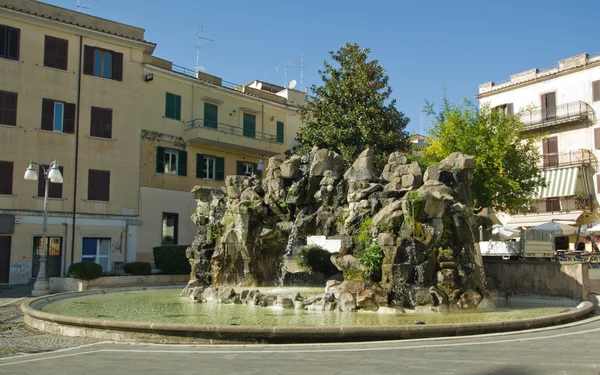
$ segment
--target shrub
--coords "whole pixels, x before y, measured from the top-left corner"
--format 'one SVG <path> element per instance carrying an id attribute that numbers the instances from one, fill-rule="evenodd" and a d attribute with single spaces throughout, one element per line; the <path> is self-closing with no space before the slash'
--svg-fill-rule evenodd
<path id="1" fill-rule="evenodd" d="M 130 262 L 132 263 L 127 263 L 124 265 L 124 269 L 125 273 L 129 274 L 138 275 L 150 275 L 152 270 L 150 263 L 146 262 Z"/>
<path id="2" fill-rule="evenodd" d="M 382 265 L 383 259 L 383 252 L 380 246 L 376 244 L 373 244 L 358 254 L 357 258 L 361 264 L 363 264 L 369 273 L 376 273 L 380 271 Z"/>
<path id="3" fill-rule="evenodd" d="M 185 253 L 188 246 L 186 245 L 164 245 L 162 246 L 158 246 L 153 248 L 154 261 L 156 268 L 161 270 L 168 274 L 188 274 L 192 271 L 190 265 Z"/>
<path id="4" fill-rule="evenodd" d="M 338 272 L 337 268 L 330 261 L 331 253 L 317 245 L 308 245 L 300 248 L 298 251 L 296 259 L 298 266 L 310 272 L 321 272 L 328 277 Z"/>
<path id="5" fill-rule="evenodd" d="M 102 276 L 102 266 L 98 264 L 90 262 L 78 262 L 70 265 L 68 272 L 68 277 L 84 280 L 92 280 L 98 278 Z"/>

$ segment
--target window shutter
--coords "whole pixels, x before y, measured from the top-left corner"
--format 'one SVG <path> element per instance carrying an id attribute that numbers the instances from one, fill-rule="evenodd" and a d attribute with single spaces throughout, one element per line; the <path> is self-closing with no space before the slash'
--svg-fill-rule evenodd
<path id="1" fill-rule="evenodd" d="M 177 120 L 181 120 L 181 96 L 177 95 L 175 95 L 175 119 Z"/>
<path id="2" fill-rule="evenodd" d="M 56 38 L 47 35 L 45 36 L 44 55 L 44 66 L 49 67 L 56 67 L 55 55 L 56 51 Z"/>
<path id="3" fill-rule="evenodd" d="M 243 173 L 243 162 L 241 161 L 237 161 L 236 164 L 236 175 L 242 175 Z"/>
<path id="4" fill-rule="evenodd" d="M 115 80 L 122 81 L 123 75 L 123 53 L 113 52 L 112 65 L 112 79 Z"/>
<path id="5" fill-rule="evenodd" d="M 186 176 L 187 174 L 187 152 L 185 151 L 179 150 L 178 153 L 178 175 L 181 176 Z"/>
<path id="6" fill-rule="evenodd" d="M 68 40 L 63 39 L 55 38 L 56 42 L 57 65 L 57 69 L 67 70 L 68 66 Z"/>
<path id="7" fill-rule="evenodd" d="M 54 183 L 50 182 L 49 187 L 49 192 L 48 196 L 51 198 L 62 198 L 62 190 L 63 184 L 59 183 Z M 63 167 L 59 165 L 59 170 L 63 176 L 64 179 L 64 174 Z"/>
<path id="8" fill-rule="evenodd" d="M 556 136 L 548 138 L 548 153 L 553 154 L 553 153 L 557 153 L 558 151 L 557 137 Z"/>
<path id="9" fill-rule="evenodd" d="M 594 131 L 594 139 L 595 149 L 600 149 L 600 128 L 595 128 Z"/>
<path id="10" fill-rule="evenodd" d="M 599 101 L 600 99 L 600 81 L 595 81 L 593 82 L 592 83 L 592 87 L 593 101 Z"/>
<path id="11" fill-rule="evenodd" d="M 17 93 L 8 92 L 4 91 L 0 91 L 0 124 L 16 126 L 17 108 Z"/>
<path id="12" fill-rule="evenodd" d="M 596 193 L 599 194 L 600 194 L 600 174 L 596 175 Z"/>
<path id="13" fill-rule="evenodd" d="M 13 162 L 4 161 L 0 161 L 0 194 L 5 195 L 12 195 L 13 175 L 13 170 L 14 166 Z"/>
<path id="14" fill-rule="evenodd" d="M 506 114 L 509 116 L 513 116 L 514 114 L 513 103 L 509 103 L 507 104 L 506 105 Z"/>
<path id="15" fill-rule="evenodd" d="M 7 50 L 6 38 L 7 32 L 8 27 L 6 26 L 0 25 L 0 57 L 7 57 L 7 53 L 6 48 Z"/>
<path id="16" fill-rule="evenodd" d="M 90 168 L 88 175 L 88 200 L 97 201 L 109 201 L 110 195 L 110 171 L 96 170 L 91 170 Z"/>
<path id="17" fill-rule="evenodd" d="M 53 100 L 42 98 L 42 109 L 41 128 L 42 130 L 53 131 L 54 113 L 54 102 Z"/>
<path id="18" fill-rule="evenodd" d="M 276 141 L 279 143 L 283 143 L 284 141 L 284 123 L 279 121 L 277 122 L 276 137 Z"/>
<path id="19" fill-rule="evenodd" d="M 164 165 L 164 148 L 159 146 L 157 147 L 156 160 L 156 173 L 164 173 L 165 166 Z"/>
<path id="20" fill-rule="evenodd" d="M 103 111 L 102 118 L 103 132 L 104 138 L 112 139 L 112 118 L 113 113 L 112 109 L 104 109 Z"/>
<path id="21" fill-rule="evenodd" d="M 74 133 L 75 123 L 75 111 L 76 107 L 75 104 L 71 103 L 65 103 L 64 117 L 63 126 L 63 132 L 66 133 L 70 133 L 70 134 Z"/>
<path id="22" fill-rule="evenodd" d="M 172 94 L 171 94 L 167 92 L 165 98 L 165 117 L 168 118 L 173 118 L 172 107 L 172 102 L 171 104 L 172 98 Z"/>
<path id="23" fill-rule="evenodd" d="M 213 104 L 204 102 L 204 125 L 205 127 L 214 128 L 214 129 L 218 128 L 218 107 Z"/>
<path id="24" fill-rule="evenodd" d="M 8 59 L 19 60 L 20 38 L 20 30 L 15 28 L 10 27 L 8 30 Z"/>
<path id="25" fill-rule="evenodd" d="M 199 178 L 204 178 L 205 174 L 205 165 L 204 158 L 202 154 L 197 154 L 196 157 L 196 177 Z"/>
<path id="26" fill-rule="evenodd" d="M 64 184 L 59 183 L 55 183 L 49 182 L 48 198 L 62 198 L 62 185 Z M 37 197 L 45 197 L 45 188 L 46 180 L 44 176 L 44 170 L 41 166 L 38 169 L 38 192 Z M 64 178 L 64 171 L 62 166 L 59 166 L 59 170 Z M 49 172 L 50 165 L 42 165 Z"/>
<path id="27" fill-rule="evenodd" d="M 224 158 L 222 157 L 216 157 L 215 177 L 215 180 L 219 180 L 220 181 L 224 180 Z"/>
<path id="28" fill-rule="evenodd" d="M 84 60 L 83 73 L 86 75 L 93 75 L 94 69 L 94 48 L 88 45 L 84 46 Z"/>

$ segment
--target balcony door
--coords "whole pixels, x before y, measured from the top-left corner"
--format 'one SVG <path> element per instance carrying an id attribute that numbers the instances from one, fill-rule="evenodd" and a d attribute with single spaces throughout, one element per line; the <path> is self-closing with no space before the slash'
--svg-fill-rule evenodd
<path id="1" fill-rule="evenodd" d="M 251 114 L 245 113 L 243 113 L 243 136 L 254 138 L 256 138 L 256 116 Z"/>
<path id="2" fill-rule="evenodd" d="M 556 95 L 555 91 L 550 93 L 542 94 L 541 97 L 542 119 L 545 121 L 554 120 L 556 117 Z"/>
<path id="3" fill-rule="evenodd" d="M 559 165 L 558 148 L 557 136 L 552 136 L 554 137 L 549 137 L 543 140 L 543 163 L 544 167 L 555 167 Z"/>

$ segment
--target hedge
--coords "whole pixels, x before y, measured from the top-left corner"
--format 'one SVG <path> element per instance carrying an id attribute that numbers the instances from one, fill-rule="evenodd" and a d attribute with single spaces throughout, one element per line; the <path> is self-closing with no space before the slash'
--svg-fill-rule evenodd
<path id="1" fill-rule="evenodd" d="M 90 262 L 78 262 L 70 265 L 68 272 L 68 277 L 84 280 L 92 280 L 98 278 L 102 276 L 102 265 Z"/>
<path id="2" fill-rule="evenodd" d="M 192 271 L 188 260 L 186 254 L 187 245 L 164 245 L 162 246 L 153 247 L 153 252 L 155 267 L 163 271 L 164 273 L 172 275 L 181 274 L 188 274 Z"/>
<path id="3" fill-rule="evenodd" d="M 152 270 L 150 263 L 146 262 L 132 262 L 124 264 L 124 269 L 125 273 L 136 275 L 150 275 Z"/>
<path id="4" fill-rule="evenodd" d="M 296 259 L 297 265 L 308 271 L 315 272 L 321 272 L 327 277 L 339 272 L 336 267 L 330 261 L 331 253 L 317 245 L 308 245 L 300 248 L 298 251 Z"/>

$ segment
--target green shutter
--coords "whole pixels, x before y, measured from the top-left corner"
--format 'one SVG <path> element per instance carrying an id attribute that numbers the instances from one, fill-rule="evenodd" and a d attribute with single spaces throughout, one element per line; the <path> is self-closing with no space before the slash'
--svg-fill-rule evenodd
<path id="1" fill-rule="evenodd" d="M 170 93 L 167 92 L 165 102 L 165 117 L 170 119 L 181 120 L 181 96 Z"/>
<path id="2" fill-rule="evenodd" d="M 222 157 L 216 157 L 215 180 L 220 180 L 220 181 L 224 180 L 224 158 Z"/>
<path id="3" fill-rule="evenodd" d="M 207 127 L 217 129 L 218 127 L 218 106 L 210 103 L 209 103 L 204 102 L 204 126 Z"/>
<path id="4" fill-rule="evenodd" d="M 256 116 L 251 114 L 245 113 L 243 115 L 243 136 L 254 138 L 256 138 Z"/>
<path id="5" fill-rule="evenodd" d="M 187 174 L 187 153 L 186 151 L 178 150 L 178 162 L 177 171 L 179 176 L 186 176 Z"/>
<path id="6" fill-rule="evenodd" d="M 156 161 L 156 173 L 164 173 L 164 148 L 159 146 L 158 148 L 157 146 Z"/>
<path id="7" fill-rule="evenodd" d="M 175 119 L 180 120 L 181 120 L 181 96 L 177 95 L 173 95 L 175 96 Z"/>
<path id="8" fill-rule="evenodd" d="M 279 121 L 277 121 L 276 136 L 276 141 L 279 143 L 284 143 L 284 123 Z"/>
<path id="9" fill-rule="evenodd" d="M 167 92 L 166 94 L 165 105 L 165 117 L 168 118 L 172 118 L 173 116 L 171 102 L 172 98 L 172 94 L 171 94 Z"/>
<path id="10" fill-rule="evenodd" d="M 242 175 L 243 173 L 243 162 L 241 161 L 237 161 L 236 164 L 236 175 Z M 598 128 L 599 129 L 600 131 L 600 128 Z"/>
<path id="11" fill-rule="evenodd" d="M 199 178 L 204 178 L 205 174 L 205 165 L 204 158 L 202 154 L 197 154 L 196 159 L 196 177 Z"/>

